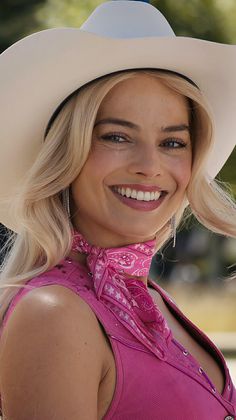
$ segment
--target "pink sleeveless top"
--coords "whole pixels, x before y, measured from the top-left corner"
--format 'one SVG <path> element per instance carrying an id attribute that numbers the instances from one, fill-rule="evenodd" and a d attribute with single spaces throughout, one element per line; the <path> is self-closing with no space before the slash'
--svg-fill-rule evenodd
<path id="1" fill-rule="evenodd" d="M 26 282 L 33 288 L 57 284 L 68 288 L 81 297 L 92 309 L 110 341 L 115 359 L 116 367 L 116 385 L 112 401 L 103 420 L 190 420 L 229 420 L 236 419 L 236 390 L 232 382 L 224 357 L 220 351 L 203 332 L 198 329 L 192 322 L 187 319 L 164 290 L 153 281 L 148 278 L 148 286 L 158 290 L 168 307 L 179 322 L 185 327 L 198 343 L 204 347 L 218 363 L 224 375 L 225 382 L 222 394 L 218 392 L 208 376 L 190 353 L 178 341 L 172 338 L 166 349 L 167 360 L 160 360 L 139 341 L 121 324 L 110 310 L 101 302 L 97 298 L 94 292 L 92 281 L 86 268 L 78 262 L 67 258 L 54 268 Z M 30 289 L 21 288 L 13 298 L 5 314 L 0 333 L 17 303 Z"/>

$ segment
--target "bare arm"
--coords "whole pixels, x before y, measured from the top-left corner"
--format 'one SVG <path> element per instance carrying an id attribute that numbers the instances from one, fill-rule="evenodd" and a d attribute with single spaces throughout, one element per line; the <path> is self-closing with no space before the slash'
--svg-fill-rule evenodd
<path id="1" fill-rule="evenodd" d="M 96 318 L 86 303 L 72 292 L 59 286 L 49 286 L 31 291 L 20 301 L 11 315 L 6 326 L 1 339 L 0 358 L 0 384 L 3 412 L 6 420 L 97 420 L 97 398 L 99 385 L 102 375 L 103 358 L 101 340 L 96 328 Z"/>

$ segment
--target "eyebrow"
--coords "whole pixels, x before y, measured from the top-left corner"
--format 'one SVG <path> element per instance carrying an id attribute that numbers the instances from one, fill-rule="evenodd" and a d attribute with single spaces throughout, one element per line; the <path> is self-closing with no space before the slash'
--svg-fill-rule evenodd
<path id="1" fill-rule="evenodd" d="M 108 118 L 103 119 L 96 122 L 94 126 L 94 128 L 99 125 L 102 124 L 114 124 L 119 125 L 137 130 L 138 131 L 140 131 L 140 127 L 137 125 L 129 121 L 120 119 L 118 118 L 112 118 L 108 117 Z M 179 124 L 181 125 L 174 125 L 163 127 L 161 127 L 161 131 L 170 133 L 168 132 L 186 131 L 190 132 L 190 128 L 188 125 L 184 124 Z"/>

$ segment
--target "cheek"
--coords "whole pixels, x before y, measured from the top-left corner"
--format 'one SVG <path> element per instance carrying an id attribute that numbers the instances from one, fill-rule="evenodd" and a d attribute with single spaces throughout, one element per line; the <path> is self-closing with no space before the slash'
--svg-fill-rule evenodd
<path id="1" fill-rule="evenodd" d="M 176 160 L 175 165 L 172 166 L 172 176 L 175 178 L 176 182 L 181 189 L 185 189 L 187 186 L 190 180 L 191 174 L 191 159 L 181 159 L 177 161 Z"/>
<path id="2" fill-rule="evenodd" d="M 96 147 L 91 153 L 83 169 L 84 175 L 89 179 L 94 180 L 103 179 L 117 169 L 124 163 L 120 153 L 107 147 Z"/>
<path id="3" fill-rule="evenodd" d="M 102 190 L 107 178 L 120 166 L 120 160 L 116 152 L 110 153 L 106 153 L 105 150 L 96 150 L 91 152 L 83 168 L 78 177 L 74 182 L 73 189 L 75 196 L 79 196 L 79 192 L 83 191 L 83 195 L 87 197 L 89 200 L 100 190 Z"/>

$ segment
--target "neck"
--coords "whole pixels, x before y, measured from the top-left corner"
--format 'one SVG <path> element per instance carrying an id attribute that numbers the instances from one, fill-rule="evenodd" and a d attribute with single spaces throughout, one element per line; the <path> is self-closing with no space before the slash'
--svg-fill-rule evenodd
<path id="1" fill-rule="evenodd" d="M 147 241 L 152 240 L 156 238 L 155 233 L 148 236 L 125 236 L 116 232 L 115 232 L 103 227 L 103 228 L 95 226 L 91 222 L 86 224 L 82 224 L 82 225 L 75 221 L 72 216 L 72 222 L 74 229 L 81 233 L 86 239 L 90 244 L 103 248 L 114 248 L 123 247 L 131 244 L 140 243 Z M 89 224 L 89 230 L 87 227 Z"/>

